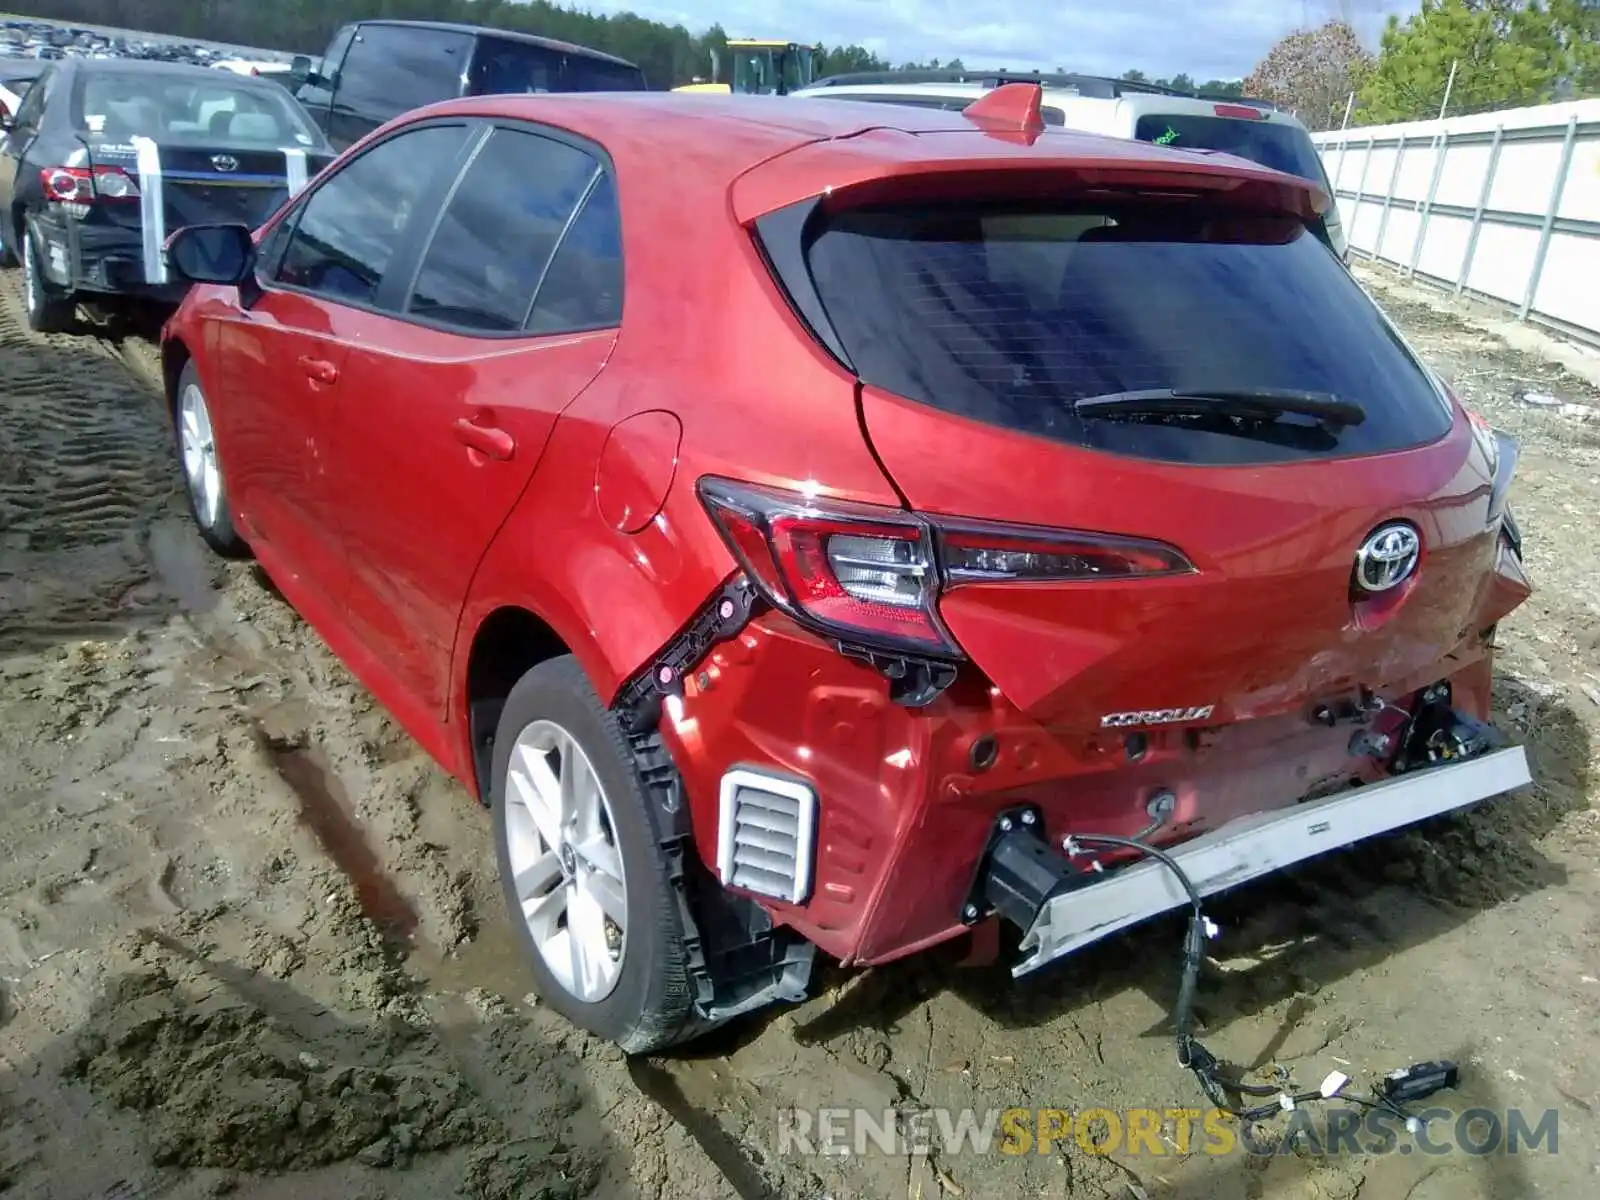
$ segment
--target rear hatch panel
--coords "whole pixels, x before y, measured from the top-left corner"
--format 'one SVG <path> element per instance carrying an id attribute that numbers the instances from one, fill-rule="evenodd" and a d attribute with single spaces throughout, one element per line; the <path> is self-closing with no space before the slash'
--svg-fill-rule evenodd
<path id="1" fill-rule="evenodd" d="M 1429 669 L 1472 635 L 1492 580 L 1498 541 L 1488 512 L 1493 470 L 1467 420 L 1326 248 L 1310 234 L 1304 210 L 1292 219 L 1230 213 L 1227 193 L 1198 198 L 1170 185 L 1022 194 L 975 206 L 973 186 L 945 209 L 926 193 L 899 209 L 886 200 L 870 213 L 814 212 L 803 228 L 779 214 L 757 223 L 769 261 L 821 342 L 861 377 L 862 428 L 908 506 L 932 516 L 1153 540 L 1179 548 L 1196 569 L 1169 576 L 946 584 L 939 612 L 961 649 L 1015 705 L 1047 724 L 1086 729 L 1131 724 L 1202 724 L 1289 713 L 1357 685 L 1381 690 Z M 1073 399 L 1135 389 L 1217 386 L 1313 388 L 1362 405 L 1366 419 L 1352 427 L 1207 419 L 1097 420 L 1076 415 Z M 1414 570 L 1396 587 L 1374 595 L 1355 585 L 1356 554 L 1383 526 L 1404 523 L 1421 540 Z"/>

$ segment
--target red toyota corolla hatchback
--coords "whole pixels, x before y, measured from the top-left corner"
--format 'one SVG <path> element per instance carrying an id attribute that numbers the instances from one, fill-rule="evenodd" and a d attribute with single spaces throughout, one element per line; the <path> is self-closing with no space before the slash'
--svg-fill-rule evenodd
<path id="1" fill-rule="evenodd" d="M 491 809 L 506 895 L 543 995 L 576 1023 L 635 1052 L 662 1046 L 764 1003 L 802 996 L 815 949 L 849 964 L 881 963 L 964 934 L 1018 927 L 1017 975 L 1160 912 L 1339 846 L 1527 783 L 1526 759 L 1487 725 L 1494 626 L 1529 594 L 1506 498 L 1516 447 L 1464 410 L 1308 226 L 1328 200 L 1309 183 L 1232 158 L 1043 129 L 1036 87 L 1008 85 L 961 113 L 771 98 L 656 94 L 471 98 L 409 113 L 353 147 L 262 228 L 192 227 L 169 240 L 171 267 L 196 285 L 164 333 L 163 354 L 181 461 L 199 531 L 221 553 L 252 552 L 288 598 L 401 722 Z"/>

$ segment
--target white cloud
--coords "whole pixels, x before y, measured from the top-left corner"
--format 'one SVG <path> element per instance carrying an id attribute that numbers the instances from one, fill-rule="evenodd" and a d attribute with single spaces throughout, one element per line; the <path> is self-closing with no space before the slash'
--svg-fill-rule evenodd
<path id="1" fill-rule="evenodd" d="M 698 32 L 717 22 L 731 35 L 783 37 L 832 45 L 857 44 L 893 61 L 961 58 L 968 67 L 1056 68 L 1117 75 L 1133 67 L 1157 78 L 1185 72 L 1197 80 L 1243 77 L 1279 37 L 1303 26 L 1346 14 L 1373 48 L 1387 13 L 1416 11 L 1418 0 L 918 0 L 655 0 L 578 0 L 579 6 L 601 13 L 627 11 Z"/>

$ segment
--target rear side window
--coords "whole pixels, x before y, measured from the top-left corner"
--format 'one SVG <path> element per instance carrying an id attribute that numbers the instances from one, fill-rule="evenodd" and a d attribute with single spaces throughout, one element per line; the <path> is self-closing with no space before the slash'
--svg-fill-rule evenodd
<path id="1" fill-rule="evenodd" d="M 56 90 L 59 77 L 54 68 L 47 68 L 22 94 L 22 100 L 14 120 L 18 128 L 30 130 L 37 128 L 50 98 Z"/>
<path id="2" fill-rule="evenodd" d="M 362 25 L 339 70 L 336 110 L 347 109 L 364 116 L 390 116 L 460 95 L 474 41 L 469 35 L 453 31 L 373 24 Z"/>
<path id="3" fill-rule="evenodd" d="M 471 163 L 451 197 L 421 263 L 408 305 L 408 313 L 432 321 L 481 332 L 513 332 L 523 329 L 538 285 L 573 212 L 602 168 L 591 155 L 569 144 L 526 131 L 496 129 Z"/>
<path id="4" fill-rule="evenodd" d="M 808 247 L 808 267 L 830 325 L 864 382 L 970 419 L 1092 448 L 1178 462 L 1255 462 L 1390 451 L 1434 440 L 1449 429 L 1450 412 L 1419 365 L 1335 256 L 1298 221 L 1220 215 L 1197 208 L 1056 204 L 857 209 L 832 216 Z M 1229 418 L 1122 420 L 1078 416 L 1072 406 L 1078 398 L 1152 389 L 1304 390 L 1362 404 L 1366 421 L 1332 430 L 1292 419 L 1266 427 Z"/>
<path id="5" fill-rule="evenodd" d="M 1146 115 L 1139 118 L 1135 127 L 1135 139 L 1183 149 L 1206 149 L 1233 154 L 1272 169 L 1300 176 L 1326 187 L 1320 159 L 1307 133 L 1296 126 L 1260 120 L 1187 114 Z"/>
<path id="6" fill-rule="evenodd" d="M 620 215 L 614 183 L 608 174 L 598 179 L 584 206 L 563 237 L 540 286 L 527 327 L 530 333 L 553 333 L 619 325 L 622 316 L 623 272 Z"/>
<path id="7" fill-rule="evenodd" d="M 473 95 L 641 90 L 646 86 L 643 74 L 637 67 L 524 42 L 484 38 L 480 42 L 471 68 L 469 90 Z"/>

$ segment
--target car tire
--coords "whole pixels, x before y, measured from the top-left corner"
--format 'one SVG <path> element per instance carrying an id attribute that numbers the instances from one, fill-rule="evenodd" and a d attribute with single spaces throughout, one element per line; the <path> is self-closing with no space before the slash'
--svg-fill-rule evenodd
<path id="1" fill-rule="evenodd" d="M 183 367 L 174 395 L 172 415 L 176 455 L 184 480 L 184 488 L 190 514 L 201 537 L 213 551 L 229 559 L 248 556 L 248 547 L 235 529 L 223 472 L 215 441 L 208 403 L 193 360 Z"/>
<path id="2" fill-rule="evenodd" d="M 76 324 L 76 303 L 71 295 L 61 293 L 44 278 L 38 259 L 39 238 L 30 221 L 26 229 L 23 240 L 24 304 L 28 327 L 35 332 L 47 334 L 69 332 Z"/>
<path id="3" fill-rule="evenodd" d="M 16 223 L 8 210 L 0 221 L 0 269 L 10 269 L 20 265 L 13 243 L 15 239 Z"/>
<path id="4" fill-rule="evenodd" d="M 659 1050 L 692 1034 L 694 1024 L 683 927 L 632 753 L 614 715 L 603 706 L 574 658 L 566 655 L 534 666 L 514 686 L 501 713 L 495 736 L 490 794 L 497 859 L 508 915 L 543 999 L 576 1026 L 634 1055 Z M 549 803 L 557 793 L 575 800 Z"/>

